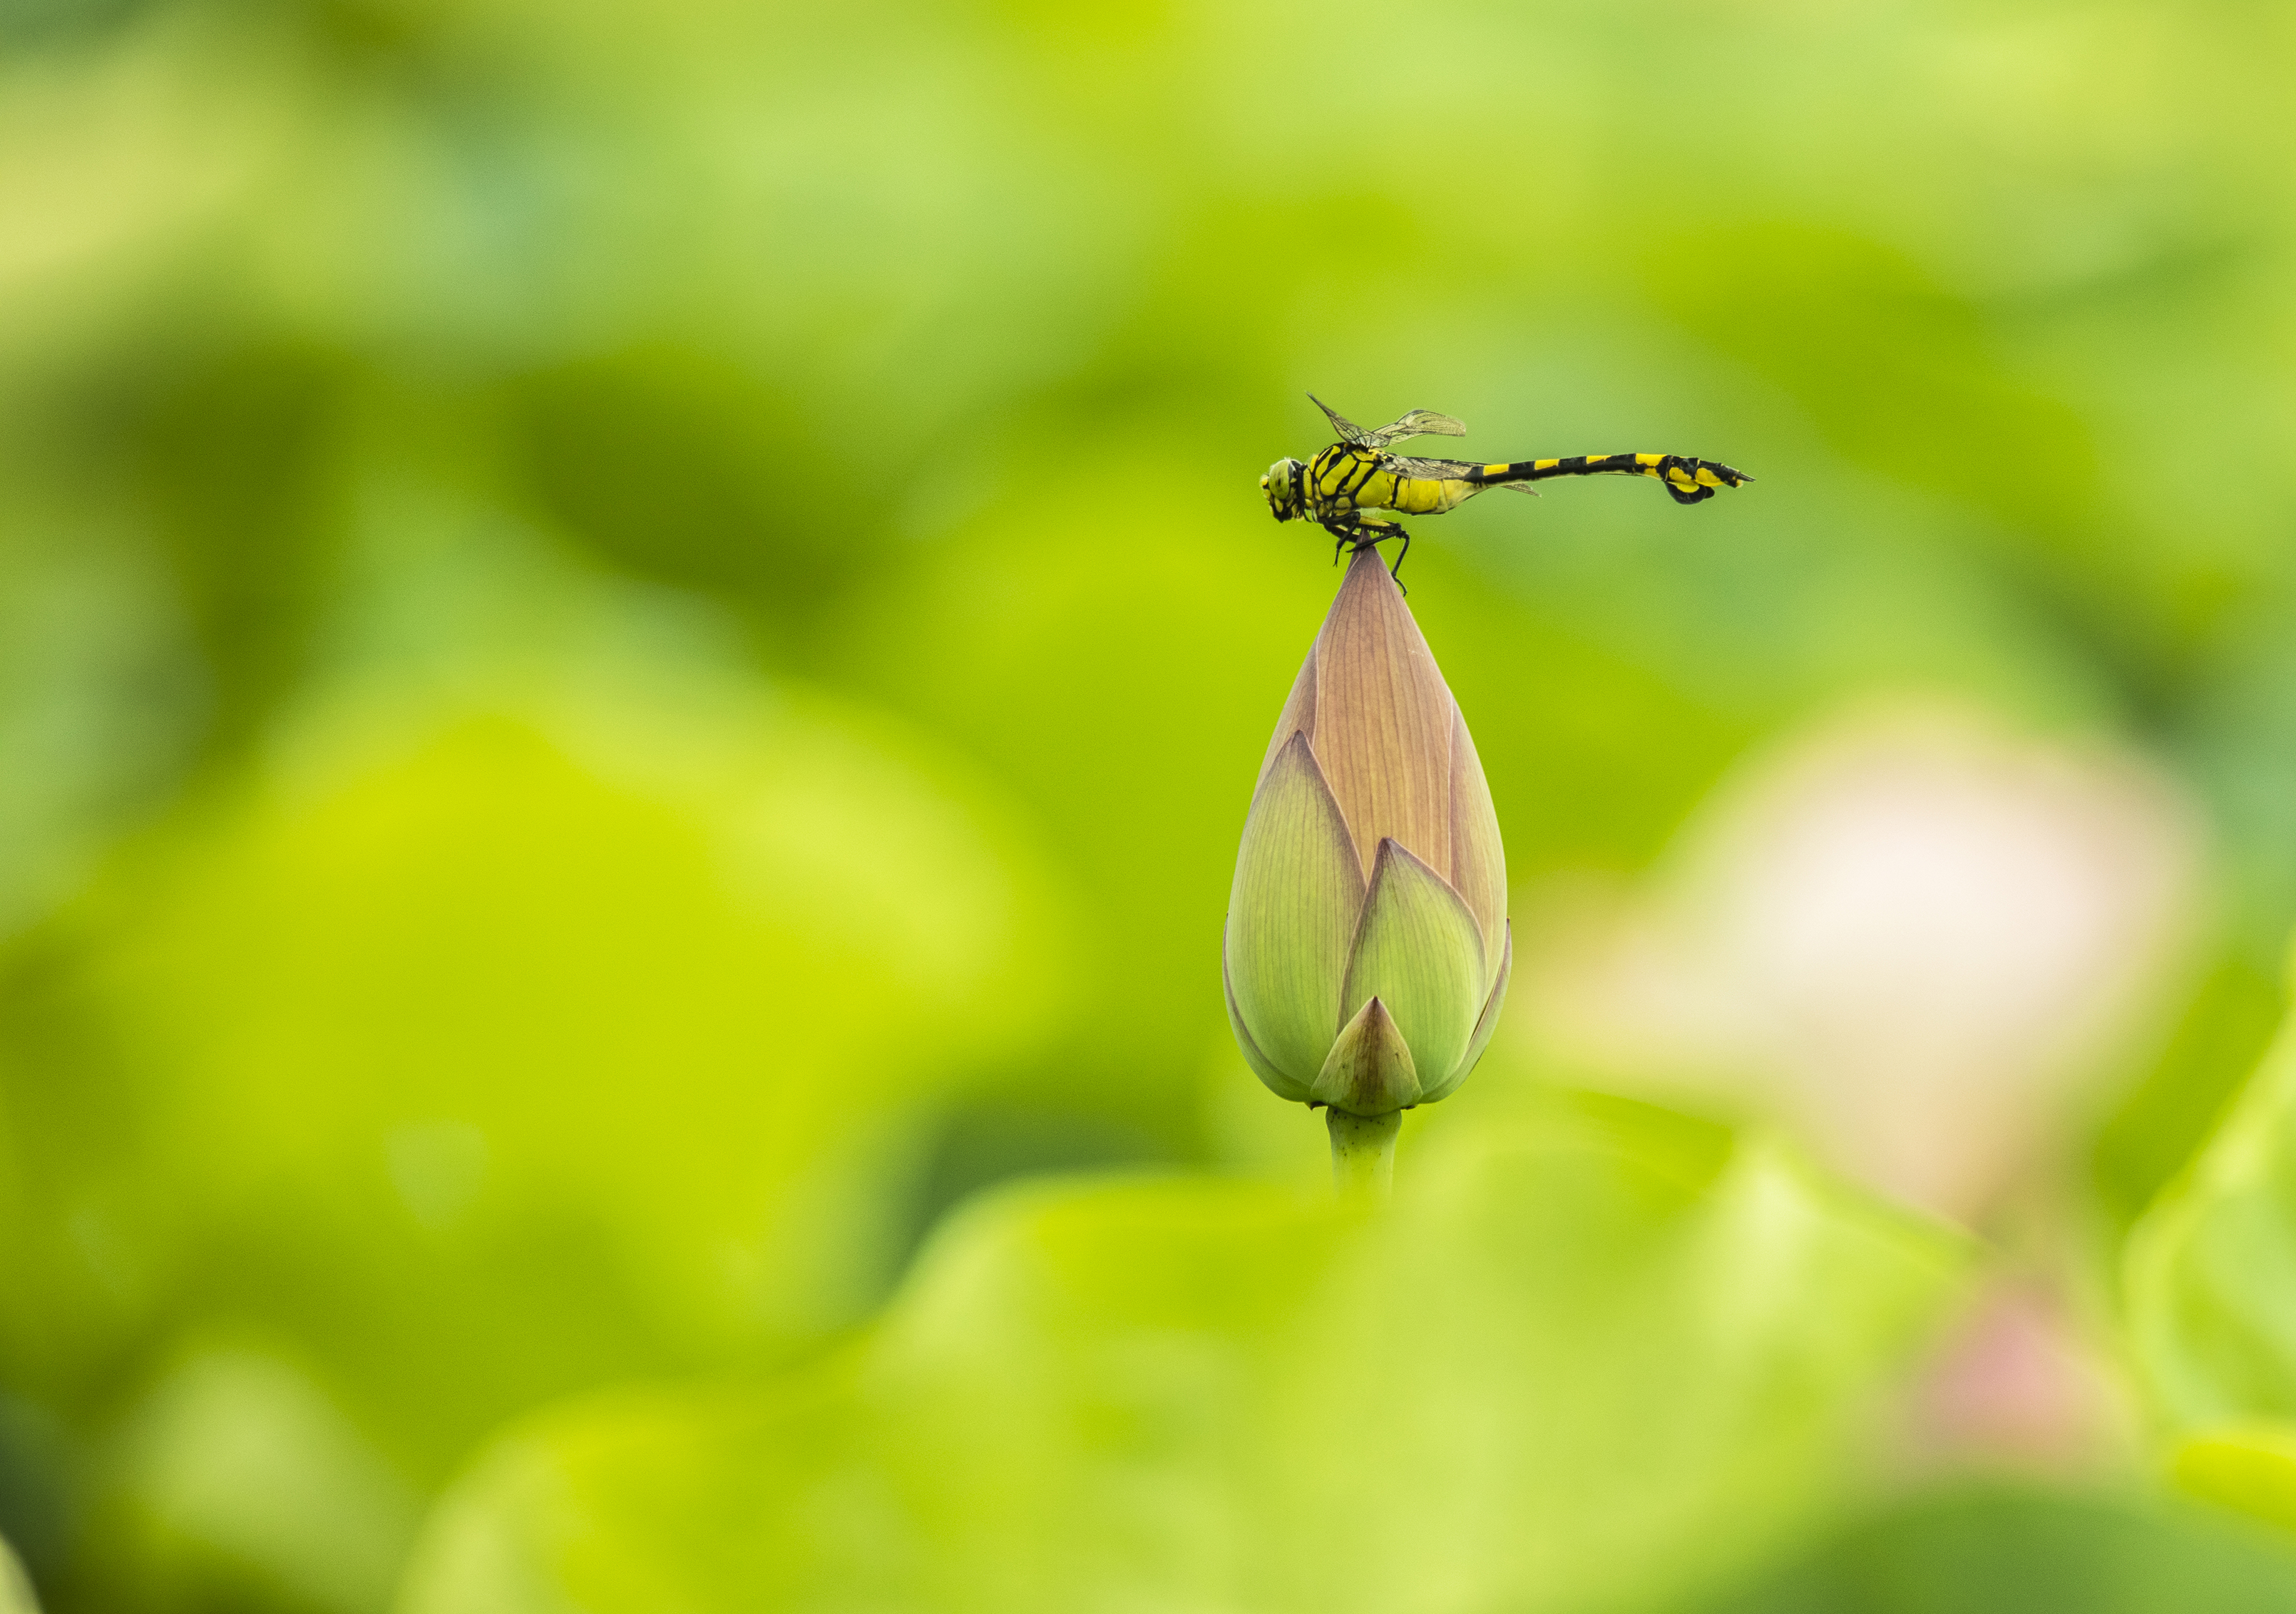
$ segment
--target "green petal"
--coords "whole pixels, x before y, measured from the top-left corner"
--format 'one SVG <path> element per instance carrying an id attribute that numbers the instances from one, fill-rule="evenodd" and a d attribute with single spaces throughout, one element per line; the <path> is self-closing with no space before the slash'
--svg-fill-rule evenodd
<path id="1" fill-rule="evenodd" d="M 1374 995 L 1341 1031 L 1313 1086 L 1313 1098 L 1332 1108 L 1359 1116 L 1378 1116 L 1404 1109 L 1420 1101 L 1421 1086 L 1411 1052 L 1382 1001 Z"/>
<path id="2" fill-rule="evenodd" d="M 1448 883 L 1391 837 L 1382 840 L 1341 1001 L 1350 1019 L 1374 995 L 1382 999 L 1413 1054 L 1421 1085 L 1439 1090 L 1463 1062 L 1486 996 L 1482 946 L 1475 917 Z"/>
<path id="3" fill-rule="evenodd" d="M 1224 954 L 1234 1015 L 1267 1065 L 1304 1090 L 1320 1072 L 1341 1022 L 1340 1000 L 1352 937 L 1365 898 L 1364 882 L 1348 831 L 1304 735 L 1295 733 L 1279 751 L 1255 796 L 1243 834 L 1226 923 Z"/>
<path id="4" fill-rule="evenodd" d="M 1500 959 L 1492 987 L 1482 1009 L 1464 1059 L 1449 1076 L 1426 1092 L 1422 1102 L 1433 1102 L 1447 1096 L 1460 1086 L 1484 1053 L 1495 1030 L 1503 1004 L 1511 970 L 1512 952 L 1511 924 L 1503 922 Z"/>
<path id="5" fill-rule="evenodd" d="M 1504 851 L 1491 794 L 1463 715 L 1456 720 L 1451 745 L 1451 791 L 1450 882 L 1476 917 L 1488 960 L 1502 950 L 1502 933 L 1506 922 L 1507 894 Z"/>
<path id="6" fill-rule="evenodd" d="M 1307 1102 L 1310 1095 L 1308 1086 L 1292 1079 L 1275 1067 L 1259 1049 L 1250 1032 L 1238 1008 L 1224 954 L 1222 963 L 1224 994 L 1234 1034 L 1248 1065 L 1269 1089 L 1283 1099 L 1297 1102 Z"/>

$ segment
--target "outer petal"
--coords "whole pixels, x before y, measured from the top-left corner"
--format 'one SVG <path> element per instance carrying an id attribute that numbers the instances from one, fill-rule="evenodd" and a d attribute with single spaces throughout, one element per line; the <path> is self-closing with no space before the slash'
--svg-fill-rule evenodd
<path id="1" fill-rule="evenodd" d="M 1376 1116 L 1406 1108 L 1420 1101 L 1421 1088 L 1412 1053 L 1381 998 L 1371 998 L 1341 1033 L 1314 1085 L 1313 1096 L 1318 1102 L 1356 1115 Z"/>
<path id="2" fill-rule="evenodd" d="M 1486 995 L 1482 946 L 1476 920 L 1455 890 L 1421 860 L 1390 839 L 1380 842 L 1374 873 L 1347 971 L 1341 1007 L 1351 1017 L 1374 995 L 1382 1000 L 1411 1051 L 1422 1086 L 1439 1088 L 1463 1061 Z"/>
<path id="3" fill-rule="evenodd" d="M 1366 549 L 1357 553 L 1317 641 L 1315 659 L 1317 684 L 1311 741 L 1366 870 L 1374 864 L 1380 840 L 1391 836 L 1436 871 L 1451 869 L 1451 749 L 1456 706 L 1382 557 Z"/>
<path id="4" fill-rule="evenodd" d="M 1319 636 L 1316 643 L 1312 643 L 1289 694 L 1263 759 L 1259 779 L 1264 780 L 1284 745 L 1294 733 L 1305 733 L 1313 750 L 1317 694 Z"/>
<path id="5" fill-rule="evenodd" d="M 1249 1067 L 1268 1088 L 1281 1097 L 1295 1102 L 1308 1102 L 1310 1093 L 1308 1085 L 1295 1080 L 1276 1068 L 1259 1048 L 1242 1018 L 1235 1000 L 1233 986 L 1229 981 L 1224 946 L 1222 966 L 1224 994 L 1234 1034 Z"/>
<path id="6" fill-rule="evenodd" d="M 1451 859 L 1448 880 L 1476 917 L 1487 960 L 1498 959 L 1505 945 L 1507 893 L 1504 850 L 1488 786 L 1463 716 L 1456 717 L 1451 748 Z"/>
<path id="7" fill-rule="evenodd" d="M 1466 1053 L 1455 1071 L 1424 1093 L 1423 1102 L 1437 1102 L 1456 1091 L 1464 1082 L 1485 1052 L 1494 1032 L 1503 1005 L 1511 970 L 1512 954 L 1511 923 L 1503 925 L 1501 954 L 1496 978 L 1469 1043 Z"/>
<path id="8" fill-rule="evenodd" d="M 1234 1013 L 1267 1065 L 1305 1089 L 1321 1070 L 1341 1023 L 1340 995 L 1365 887 L 1344 823 L 1304 735 L 1295 733 L 1279 751 L 1255 796 L 1242 837 L 1226 928 L 1224 960 Z"/>

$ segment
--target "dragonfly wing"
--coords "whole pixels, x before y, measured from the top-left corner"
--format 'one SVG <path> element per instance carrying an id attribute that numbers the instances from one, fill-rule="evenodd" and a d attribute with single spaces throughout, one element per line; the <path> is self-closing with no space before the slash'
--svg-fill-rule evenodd
<path id="1" fill-rule="evenodd" d="M 1365 445 L 1378 447 L 1423 435 L 1467 436 L 1467 428 L 1456 419 L 1430 410 L 1414 410 L 1378 430 L 1365 434 Z"/>
<path id="2" fill-rule="evenodd" d="M 1399 476 L 1411 479 L 1444 480 L 1467 478 L 1481 469 L 1480 465 L 1452 460 L 1426 459 L 1391 455 L 1382 455 L 1382 467 Z"/>
<path id="3" fill-rule="evenodd" d="M 1341 440 L 1350 445 L 1371 446 L 1370 436 L 1310 393 L 1308 397 L 1324 413 Z"/>

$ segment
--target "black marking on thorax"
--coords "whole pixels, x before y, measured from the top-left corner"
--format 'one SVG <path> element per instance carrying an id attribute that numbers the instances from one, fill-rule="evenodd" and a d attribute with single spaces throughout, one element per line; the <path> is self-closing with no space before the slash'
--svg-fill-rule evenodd
<path id="1" fill-rule="evenodd" d="M 1354 503 L 1355 496 L 1380 470 L 1380 455 L 1344 444 L 1335 444 L 1318 454 L 1310 470 L 1309 483 L 1316 503 Z"/>

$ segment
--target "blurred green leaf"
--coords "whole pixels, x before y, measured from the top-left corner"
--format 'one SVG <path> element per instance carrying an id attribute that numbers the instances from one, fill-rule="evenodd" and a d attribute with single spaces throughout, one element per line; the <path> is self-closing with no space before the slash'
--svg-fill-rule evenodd
<path id="1" fill-rule="evenodd" d="M 0 513 L 0 938 L 13 935 L 71 896 L 100 861 L 111 838 L 152 811 L 192 758 L 208 701 L 201 668 L 163 569 L 85 509 L 58 508 L 25 498 L 19 481 Z"/>
<path id="2" fill-rule="evenodd" d="M 2180 1488 L 2190 1494 L 2237 1510 L 2290 1530 L 2296 1530 L 2296 1422 L 2260 1421 L 2219 1428 L 2179 1442 L 2171 1452 L 2170 1471 Z"/>
<path id="3" fill-rule="evenodd" d="M 38 1603 L 15 1555 L 4 1540 L 0 1540 L 0 1614 L 38 1614 Z"/>
<path id="4" fill-rule="evenodd" d="M 347 368 L 338 356 L 277 344 L 234 348 L 139 378 L 138 397 L 102 398 L 100 406 L 129 417 L 121 446 L 210 671 L 210 743 L 245 744 L 312 669 L 312 634 L 340 555 L 345 511 L 333 463 Z"/>
<path id="5" fill-rule="evenodd" d="M 858 1315 L 882 1294 L 912 1237 L 906 1192 L 939 1107 L 997 1061 L 1025 1057 L 1064 988 L 1048 884 L 977 787 L 896 726 L 831 700 L 757 684 L 713 648 L 709 613 L 636 598 L 544 563 L 460 558 L 394 585 L 425 602 L 430 636 L 395 640 L 390 586 L 371 591 L 357 656 L 275 733 L 254 778 L 216 791 L 121 859 L 93 894 L 12 954 L 1 999 L 0 1258 L 12 1295 L 0 1340 L 12 1381 L 94 1431 L 127 1417 L 99 1525 L 90 1574 L 113 1589 L 183 1577 L 201 1551 L 292 1608 L 370 1607 L 390 1580 L 415 1500 L 504 1416 L 603 1380 L 774 1358 Z"/>
<path id="6" fill-rule="evenodd" d="M 2133 1223 L 2211 1134 L 2271 1040 L 2284 1006 L 2277 973 L 2260 968 L 2239 952 L 2228 951 L 2210 967 L 2154 1063 L 2119 1102 L 2097 1135 L 2091 1162 L 2104 1208 L 2125 1225 Z"/>
<path id="7" fill-rule="evenodd" d="M 313 1609 L 352 1614 L 385 1603 L 420 1513 L 418 1496 L 316 1385 L 283 1361 L 242 1350 L 211 1350 L 191 1357 L 162 1381 L 135 1414 L 111 1457 L 121 1471 L 110 1505 L 125 1516 L 102 1521 L 114 1554 L 90 1579 L 104 1602 L 119 1597 L 121 1582 L 144 1577 L 144 1597 L 163 1605 L 185 1600 L 259 1609 Z"/>
<path id="8" fill-rule="evenodd" d="M 770 1388 L 634 1391 L 564 1407 L 504 1437 L 441 1505 L 399 1605 L 403 1614 L 512 1614 L 524 1610 L 1071 1609 L 1111 1604 L 1334 1610 L 1556 1609 L 1660 1597 L 1745 1566 L 1826 1501 L 1858 1413 L 1956 1290 L 1956 1245 L 1818 1185 L 1763 1144 L 1633 1106 L 1551 1101 L 1515 1126 L 1448 1128 L 1406 1161 L 1406 1189 L 1390 1217 L 1365 1221 L 1268 1186 L 1182 1180 L 1046 1186 L 992 1198 L 948 1228 L 880 1327 L 816 1368 Z"/>
<path id="9" fill-rule="evenodd" d="M 714 587 L 770 618 L 783 633 L 797 636 L 819 620 L 828 603 L 882 557 L 865 529 L 902 485 L 898 476 L 857 477 L 860 447 L 837 441 L 835 415 L 803 405 L 726 359 L 701 351 L 656 346 L 601 358 L 588 356 L 520 377 L 507 389 L 513 455 L 541 508 L 604 556 L 642 575 L 681 585 Z"/>
<path id="10" fill-rule="evenodd" d="M 1853 1526 L 1784 1569 L 1701 1609 L 1704 1614 L 2265 1614 L 2296 1605 L 2296 1555 L 2269 1537 L 2191 1508 L 2159 1505 L 2129 1496 L 2066 1495 L 1989 1484 L 1926 1495 Z"/>
<path id="11" fill-rule="evenodd" d="M 2186 1179 L 2167 1192 L 2132 1233 L 2127 1257 L 2128 1307 L 2135 1348 L 2152 1396 L 2172 1430 L 2198 1431 L 2261 1420 L 2296 1420 L 2296 1041 L 2284 1028 L 2225 1122 L 2194 1162 Z"/>

